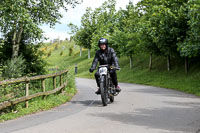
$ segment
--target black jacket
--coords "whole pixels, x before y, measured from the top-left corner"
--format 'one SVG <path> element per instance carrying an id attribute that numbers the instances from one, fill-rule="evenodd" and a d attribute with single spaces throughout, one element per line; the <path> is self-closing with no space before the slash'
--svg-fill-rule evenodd
<path id="1" fill-rule="evenodd" d="M 115 52 L 113 48 L 108 47 L 105 51 L 100 50 L 96 51 L 96 55 L 95 56 L 92 64 L 91 69 L 94 69 L 92 70 L 96 69 L 96 67 L 99 61 L 100 65 L 110 64 L 108 65 L 113 65 L 118 68 L 119 68 L 118 58 L 117 57 Z"/>

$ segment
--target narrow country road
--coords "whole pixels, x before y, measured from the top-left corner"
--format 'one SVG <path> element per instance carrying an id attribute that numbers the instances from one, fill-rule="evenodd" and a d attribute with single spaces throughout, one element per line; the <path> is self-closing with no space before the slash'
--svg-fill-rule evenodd
<path id="1" fill-rule="evenodd" d="M 124 83 L 120 83 L 120 87 L 122 88 L 122 92 L 115 98 L 115 102 L 105 107 L 102 106 L 100 96 L 95 95 L 96 87 L 95 80 L 78 78 L 76 80 L 78 91 L 77 95 L 72 100 L 72 101 L 49 111 L 46 111 L 31 115 L 15 120 L 8 121 L 0 124 L 0 133 L 74 133 L 200 133 L 200 98 L 184 93 L 162 88 L 140 85 Z"/>

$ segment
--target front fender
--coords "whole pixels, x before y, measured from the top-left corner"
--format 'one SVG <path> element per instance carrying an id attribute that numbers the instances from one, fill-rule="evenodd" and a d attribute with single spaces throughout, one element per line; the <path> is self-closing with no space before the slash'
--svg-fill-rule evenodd
<path id="1" fill-rule="evenodd" d="M 105 75 L 102 75 L 100 78 L 100 82 L 104 82 L 105 80 Z"/>

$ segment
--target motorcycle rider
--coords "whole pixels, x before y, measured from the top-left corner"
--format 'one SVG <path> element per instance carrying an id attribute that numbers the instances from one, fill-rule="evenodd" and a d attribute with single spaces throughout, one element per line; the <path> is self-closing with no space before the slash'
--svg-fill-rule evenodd
<path id="1" fill-rule="evenodd" d="M 102 38 L 98 41 L 98 45 L 100 49 L 96 51 L 95 57 L 94 57 L 90 70 L 89 68 L 89 72 L 91 72 L 91 73 L 95 70 L 98 63 L 99 61 L 100 65 L 104 65 L 108 64 L 117 67 L 115 68 L 119 68 L 119 66 L 118 59 L 114 50 L 114 49 L 108 46 L 108 40 L 106 38 Z M 110 71 L 110 75 L 112 78 L 113 83 L 115 86 L 116 92 L 120 92 L 121 90 L 119 86 L 118 85 L 116 70 L 115 69 L 111 69 Z M 98 78 L 100 77 L 99 71 L 98 70 L 95 74 L 95 78 L 97 83 L 97 86 L 99 87 L 100 85 Z M 95 93 L 98 94 L 100 94 L 100 89 L 98 87 L 98 89 Z"/>

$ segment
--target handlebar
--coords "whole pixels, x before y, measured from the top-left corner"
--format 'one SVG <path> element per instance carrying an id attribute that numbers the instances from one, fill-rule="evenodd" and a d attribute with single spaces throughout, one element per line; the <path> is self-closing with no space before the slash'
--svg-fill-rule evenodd
<path id="1" fill-rule="evenodd" d="M 113 69 L 120 70 L 120 68 L 110 65 L 99 65 L 99 67 L 110 67 L 108 68 Z"/>

